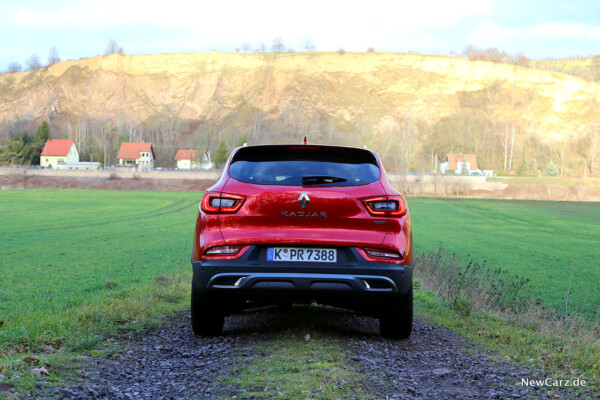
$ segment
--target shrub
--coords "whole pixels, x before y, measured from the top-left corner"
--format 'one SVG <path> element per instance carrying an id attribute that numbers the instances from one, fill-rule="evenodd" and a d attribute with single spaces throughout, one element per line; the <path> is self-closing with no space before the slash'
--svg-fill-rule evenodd
<path id="1" fill-rule="evenodd" d="M 476 311 L 485 310 L 499 311 L 514 310 L 521 310 L 528 304 L 532 297 L 523 293 L 530 289 L 529 279 L 517 276 L 513 276 L 498 268 L 493 269 L 486 267 L 485 261 L 481 264 L 474 262 L 465 263 L 453 254 L 448 254 L 441 246 L 437 253 L 423 253 L 418 256 L 416 262 L 415 274 L 421 280 L 421 284 L 424 289 L 429 290 L 448 302 L 449 306 L 461 315 L 467 316 Z"/>
<path id="2" fill-rule="evenodd" d="M 554 177 L 558 175 L 558 169 L 551 159 L 546 166 L 545 171 L 545 176 L 547 176 Z"/>
<path id="3" fill-rule="evenodd" d="M 516 171 L 517 175 L 519 176 L 523 176 L 527 172 L 529 168 L 529 165 L 524 159 L 521 164 L 518 167 Z"/>
<path id="4" fill-rule="evenodd" d="M 531 161 L 531 171 L 537 175 L 538 171 L 537 166 L 537 162 L 535 159 Z"/>
<path id="5" fill-rule="evenodd" d="M 224 164 L 227 160 L 229 152 L 228 153 L 227 145 L 224 139 L 221 139 L 216 151 L 215 160 L 214 160 L 217 166 L 220 166 Z"/>

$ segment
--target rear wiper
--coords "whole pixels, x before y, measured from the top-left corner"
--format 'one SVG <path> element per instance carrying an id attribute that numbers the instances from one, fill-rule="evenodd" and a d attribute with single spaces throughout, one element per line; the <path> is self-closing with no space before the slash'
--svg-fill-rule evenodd
<path id="1" fill-rule="evenodd" d="M 342 182 L 346 182 L 348 180 L 347 179 L 339 177 L 327 176 L 304 176 L 302 179 L 302 184 L 304 185 L 317 184 L 325 184 Z"/>

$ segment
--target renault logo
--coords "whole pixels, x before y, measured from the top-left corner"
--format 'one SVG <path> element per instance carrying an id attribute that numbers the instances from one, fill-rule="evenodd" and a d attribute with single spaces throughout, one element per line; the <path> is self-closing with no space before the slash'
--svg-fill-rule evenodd
<path id="1" fill-rule="evenodd" d="M 306 208 L 309 204 L 310 203 L 310 199 L 307 193 L 301 193 L 301 194 L 298 199 L 298 203 L 299 203 L 302 209 Z"/>

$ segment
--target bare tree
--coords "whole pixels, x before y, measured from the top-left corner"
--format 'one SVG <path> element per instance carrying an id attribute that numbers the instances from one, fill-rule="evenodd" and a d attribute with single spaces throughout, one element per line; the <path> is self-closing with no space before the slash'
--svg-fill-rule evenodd
<path id="1" fill-rule="evenodd" d="M 578 133 L 574 139 L 573 148 L 584 158 L 584 167 L 585 169 L 584 174 L 586 177 L 588 172 L 592 175 L 595 171 L 595 164 L 600 154 L 600 123 L 593 123 L 584 127 L 582 131 Z"/>
<path id="2" fill-rule="evenodd" d="M 261 132 L 262 124 L 262 118 L 259 112 L 255 110 L 254 115 L 252 138 L 252 144 L 258 144 Z"/>
<path id="3" fill-rule="evenodd" d="M 173 158 L 179 144 L 179 139 L 183 131 L 184 126 L 181 120 L 177 115 L 172 106 L 165 105 L 160 112 L 152 116 L 148 125 L 150 139 L 153 143 L 157 152 L 157 160 L 161 166 L 173 164 Z"/>
<path id="4" fill-rule="evenodd" d="M 115 39 L 110 39 L 107 45 L 105 52 L 106 55 L 115 54 L 124 54 L 124 49 L 118 45 L 118 44 Z"/>
<path id="5" fill-rule="evenodd" d="M 244 42 L 241 47 L 245 54 L 246 53 L 250 50 L 250 44 L 248 42 Z"/>
<path id="6" fill-rule="evenodd" d="M 26 62 L 27 68 L 30 71 L 34 71 L 40 69 L 42 66 L 40 59 L 38 55 L 34 53 L 31 56 Z"/>
<path id="7" fill-rule="evenodd" d="M 517 65 L 524 67 L 530 67 L 531 65 L 531 60 L 527 57 L 521 53 L 517 53 L 517 54 L 514 61 Z"/>
<path id="8" fill-rule="evenodd" d="M 363 114 L 357 122 L 356 126 L 358 135 L 358 141 L 357 145 L 362 146 L 372 147 L 371 139 L 373 135 L 374 125 L 374 120 L 372 116 Z"/>
<path id="9" fill-rule="evenodd" d="M 508 130 L 508 124 L 506 124 L 505 127 L 505 134 L 503 142 L 504 154 L 504 166 L 503 170 L 506 171 L 507 168 L 508 152 L 509 135 Z"/>
<path id="10" fill-rule="evenodd" d="M 512 169 L 512 164 L 514 145 L 515 127 L 516 126 L 512 125 L 511 148 L 510 150 L 509 165 L 508 170 L 511 171 Z"/>
<path id="11" fill-rule="evenodd" d="M 476 47 L 472 45 L 467 45 L 464 50 L 462 54 L 471 60 L 480 60 L 484 59 L 484 57 L 481 50 Z"/>
<path id="12" fill-rule="evenodd" d="M 375 53 L 375 48 L 371 46 L 369 48 L 368 46 L 367 52 L 373 53 L 374 51 Z"/>
<path id="13" fill-rule="evenodd" d="M 60 56 L 59 58 L 58 52 L 55 46 L 52 46 L 49 52 L 48 59 L 48 65 L 52 65 L 57 63 L 61 61 Z"/>
<path id="14" fill-rule="evenodd" d="M 274 52 L 280 52 L 284 51 L 285 47 L 283 40 L 281 37 L 276 37 L 273 41 L 272 45 L 271 46 L 271 50 Z"/>
<path id="15" fill-rule="evenodd" d="M 8 73 L 13 73 L 20 72 L 22 71 L 22 67 L 21 64 L 15 61 L 13 62 L 12 62 L 8 65 L 7 70 Z"/>
<path id="16" fill-rule="evenodd" d="M 315 51 L 315 49 L 316 47 L 314 42 L 310 36 L 308 36 L 302 41 L 301 45 L 303 49 L 307 52 L 311 51 Z"/>
<path id="17" fill-rule="evenodd" d="M 207 122 L 203 122 L 196 130 L 193 135 L 193 139 L 194 143 L 198 146 L 200 150 L 206 150 L 210 153 L 214 154 L 218 145 L 219 137 L 216 127 L 211 124 Z"/>
<path id="18" fill-rule="evenodd" d="M 255 51 L 255 52 L 260 53 L 264 53 L 266 50 L 266 46 L 264 42 L 261 42 L 259 46 Z"/>
<path id="19" fill-rule="evenodd" d="M 418 151 L 419 139 L 420 134 L 418 122 L 417 120 L 411 111 L 405 111 L 401 114 L 397 112 L 393 112 L 393 117 L 400 126 L 399 130 L 399 134 L 396 142 L 401 144 L 398 152 L 400 157 L 398 161 L 400 170 L 406 172 L 410 170 L 414 159 Z"/>
<path id="20" fill-rule="evenodd" d="M 308 128 L 307 123 L 309 118 L 306 118 L 307 113 L 303 105 L 300 101 L 290 101 L 282 107 L 280 117 L 284 127 L 284 131 L 290 139 L 295 140 L 302 136 L 307 134 Z"/>

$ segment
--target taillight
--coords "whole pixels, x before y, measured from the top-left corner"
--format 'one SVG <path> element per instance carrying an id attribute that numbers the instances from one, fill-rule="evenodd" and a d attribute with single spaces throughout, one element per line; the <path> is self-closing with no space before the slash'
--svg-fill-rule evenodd
<path id="1" fill-rule="evenodd" d="M 210 248 L 205 251 L 205 254 L 210 255 L 231 255 L 236 253 L 243 247 L 241 246 L 217 246 L 219 247 L 214 247 Z"/>
<path id="2" fill-rule="evenodd" d="M 209 213 L 235 213 L 240 209 L 246 198 L 240 195 L 224 193 L 206 193 L 202 199 L 201 206 L 202 211 Z"/>
<path id="3" fill-rule="evenodd" d="M 365 206 L 371 215 L 378 216 L 387 216 L 400 217 L 406 214 L 408 208 L 405 199 L 401 196 L 381 196 L 377 197 L 369 198 L 362 200 Z"/>
<path id="4" fill-rule="evenodd" d="M 393 258 L 399 259 L 400 258 L 400 254 L 398 252 L 390 250 L 374 248 L 364 248 L 365 252 L 370 256 L 372 257 Z"/>

